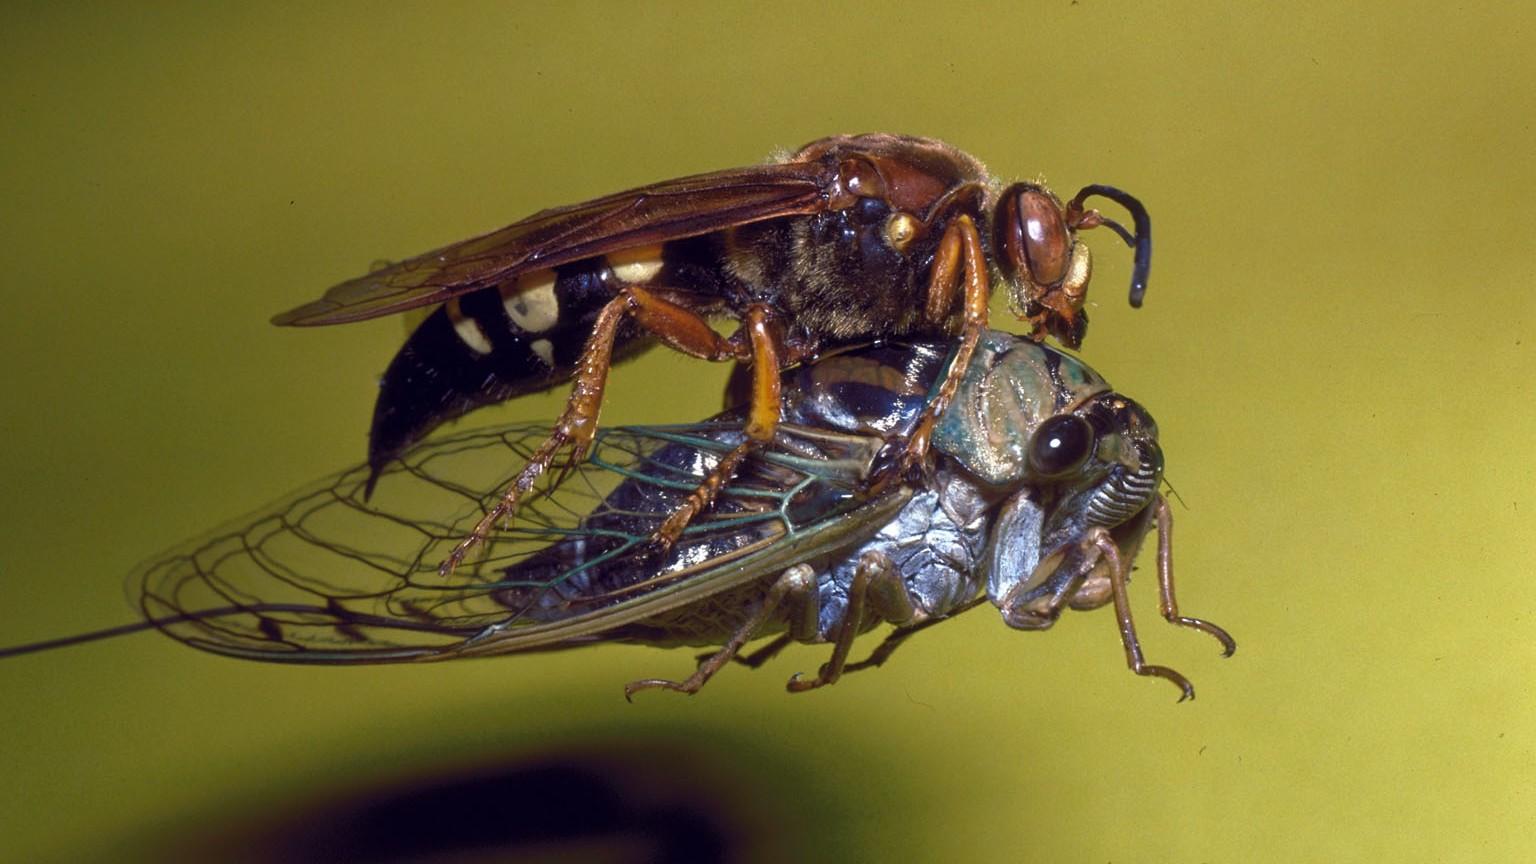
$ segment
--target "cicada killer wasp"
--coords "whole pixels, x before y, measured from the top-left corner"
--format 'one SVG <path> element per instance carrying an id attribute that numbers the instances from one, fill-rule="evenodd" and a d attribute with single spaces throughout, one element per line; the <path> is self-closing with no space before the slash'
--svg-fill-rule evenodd
<path id="1" fill-rule="evenodd" d="M 685 177 L 535 214 L 506 228 L 411 258 L 333 287 L 322 298 L 274 317 L 277 325 L 335 325 L 432 305 L 441 305 L 411 336 L 385 372 L 370 434 L 369 463 L 375 473 L 433 427 L 468 410 L 575 378 L 569 402 L 547 439 L 443 567 L 451 569 L 504 518 L 567 447 L 573 465 L 591 448 L 609 369 L 615 358 L 657 342 L 697 358 L 751 364 L 752 398 L 743 441 L 658 532 L 657 547 L 669 546 L 750 453 L 772 440 L 780 415 L 779 371 L 831 345 L 903 336 L 959 336 L 960 351 L 909 439 L 898 443 L 877 483 L 922 463 L 934 423 L 948 405 L 987 322 L 993 268 L 1002 274 L 1014 311 L 1030 323 L 1032 335 L 1077 347 L 1087 326 L 1083 305 L 1092 265 L 1077 232 L 1105 224 L 1137 252 L 1129 301 L 1139 306 L 1150 266 L 1150 222 L 1138 200 L 1110 186 L 1088 185 L 1065 204 L 1040 183 L 1017 183 L 1002 189 L 975 158 L 938 140 L 878 133 L 824 138 L 767 164 Z M 1134 232 L 1084 206 L 1095 195 L 1124 205 L 1134 218 Z M 725 338 L 708 325 L 714 317 L 735 318 L 742 327 Z"/>

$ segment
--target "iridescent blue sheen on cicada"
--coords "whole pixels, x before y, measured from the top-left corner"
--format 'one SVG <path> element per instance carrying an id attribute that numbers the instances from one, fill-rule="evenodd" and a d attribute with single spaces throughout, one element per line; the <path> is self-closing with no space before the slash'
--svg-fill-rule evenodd
<path id="1" fill-rule="evenodd" d="M 845 351 L 785 373 L 783 421 L 771 446 L 752 456 L 672 546 L 661 552 L 651 541 L 660 525 L 743 438 L 738 414 L 684 426 L 619 427 L 600 431 L 588 460 L 552 473 L 510 525 L 495 533 L 481 555 L 443 576 L 438 565 L 444 555 L 495 502 L 508 465 L 519 465 L 547 427 L 529 424 L 460 433 L 421 444 L 382 471 L 369 497 L 370 467 L 363 465 L 322 481 L 262 513 L 147 565 L 138 576 L 141 611 L 152 625 L 193 647 L 244 658 L 298 663 L 357 663 L 448 659 L 570 647 L 601 641 L 717 647 L 684 682 L 655 679 L 630 683 L 627 693 L 653 686 L 694 692 L 754 638 L 779 637 L 747 660 L 755 665 L 791 640 L 832 643 L 834 655 L 813 680 L 790 679 L 792 691 L 833 682 L 846 670 L 879 663 L 909 634 L 987 600 L 1009 626 L 1022 629 L 1048 628 L 1065 609 L 1114 605 L 1131 669 L 1171 680 L 1189 697 L 1193 689 L 1179 673 L 1143 662 L 1125 594 L 1131 562 L 1152 527 L 1159 532 L 1158 572 L 1164 618 L 1210 632 L 1231 652 L 1233 640 L 1213 624 L 1179 615 L 1173 596 L 1168 507 L 1158 493 L 1163 461 L 1152 417 L 1078 360 L 1026 339 L 989 331 L 983 337 L 954 400 L 933 433 L 931 472 L 871 490 L 868 481 L 887 441 L 901 441 L 917 420 L 951 358 L 948 343 L 891 344 Z M 883 621 L 897 628 L 868 661 L 846 663 L 853 639 Z"/>

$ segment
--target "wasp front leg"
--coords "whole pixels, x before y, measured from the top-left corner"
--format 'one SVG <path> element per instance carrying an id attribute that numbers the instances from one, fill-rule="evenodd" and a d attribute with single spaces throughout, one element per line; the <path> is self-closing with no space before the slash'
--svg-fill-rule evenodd
<path id="1" fill-rule="evenodd" d="M 900 453 L 880 453 L 870 491 L 877 491 L 925 464 L 932 435 L 938 420 L 948 408 L 964 378 L 982 334 L 987 327 L 990 287 L 986 261 L 979 234 L 970 216 L 962 213 L 952 220 L 942 236 L 933 265 L 925 314 L 937 325 L 953 307 L 957 294 L 963 305 L 958 346 L 938 389 L 904 441 L 892 443 L 901 447 Z"/>

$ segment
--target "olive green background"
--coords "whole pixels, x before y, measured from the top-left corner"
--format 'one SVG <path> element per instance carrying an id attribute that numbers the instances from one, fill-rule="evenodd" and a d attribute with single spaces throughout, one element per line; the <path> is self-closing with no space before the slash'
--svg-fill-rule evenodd
<path id="1" fill-rule="evenodd" d="M 1098 265 L 1085 359 L 1159 418 L 1177 507 L 1176 558 L 1185 610 L 1228 626 L 1242 647 L 1226 661 L 1207 637 L 1163 625 L 1145 577 L 1133 592 L 1147 656 L 1193 678 L 1200 700 L 1176 706 L 1173 687 L 1128 674 L 1110 612 L 1071 613 L 1050 633 L 1012 632 L 985 608 L 921 635 L 884 667 L 813 694 L 786 696 L 783 680 L 824 660 L 825 648 L 797 648 L 757 672 L 731 667 L 693 699 L 652 692 L 625 704 L 624 681 L 689 672 L 690 653 L 623 647 L 455 664 L 310 669 L 227 661 L 148 635 L 0 662 L 0 860 L 260 854 L 252 837 L 337 801 L 555 758 L 623 769 L 717 805 L 731 842 L 765 860 L 1299 861 L 1512 861 L 1536 856 L 1536 407 L 1535 17 L 1488 3 L 1287 4 L 1273 9 L 1063 0 L 1046 4 L 568 4 L 274 5 L 244 12 L 198 4 L 123 4 L 116 10 L 11 3 L 0 14 L 0 270 L 5 314 L 0 323 L 0 644 L 129 621 L 121 578 L 139 560 L 361 457 L 375 380 L 405 332 L 399 319 L 302 332 L 269 327 L 267 317 L 365 269 L 565 203 L 671 176 L 748 163 L 828 133 L 887 130 L 941 137 L 979 156 L 1004 178 L 1041 176 L 1065 194 L 1090 181 L 1122 185 L 1149 204 L 1158 245 L 1145 309 L 1124 304 L 1130 255 L 1107 232 L 1088 234 Z M 724 370 L 657 355 L 616 372 L 606 421 L 685 421 L 713 411 Z M 550 416 L 559 396 L 516 403 L 479 420 Z M 520 805 L 493 799 L 475 819 L 516 818 Z M 581 850 L 627 851 L 611 837 Z M 433 820 L 448 841 L 463 826 Z"/>

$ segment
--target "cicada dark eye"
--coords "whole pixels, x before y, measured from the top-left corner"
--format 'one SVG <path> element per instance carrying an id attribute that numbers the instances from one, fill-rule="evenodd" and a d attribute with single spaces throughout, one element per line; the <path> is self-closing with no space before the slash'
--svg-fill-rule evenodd
<path id="1" fill-rule="evenodd" d="M 1032 439 L 1028 455 L 1029 468 L 1038 477 L 1057 477 L 1072 471 L 1082 465 L 1092 450 L 1096 437 L 1094 431 L 1087 421 L 1076 415 L 1069 414 L 1054 417 L 1042 423 Z"/>
<path id="2" fill-rule="evenodd" d="M 1004 192 L 997 219 L 997 244 L 1001 251 L 1001 263 L 1006 275 L 1013 276 L 1022 275 L 1037 285 L 1055 285 L 1066 275 L 1074 239 L 1063 215 L 1062 205 L 1052 194 L 1040 187 L 1027 184 L 1020 184 Z"/>

